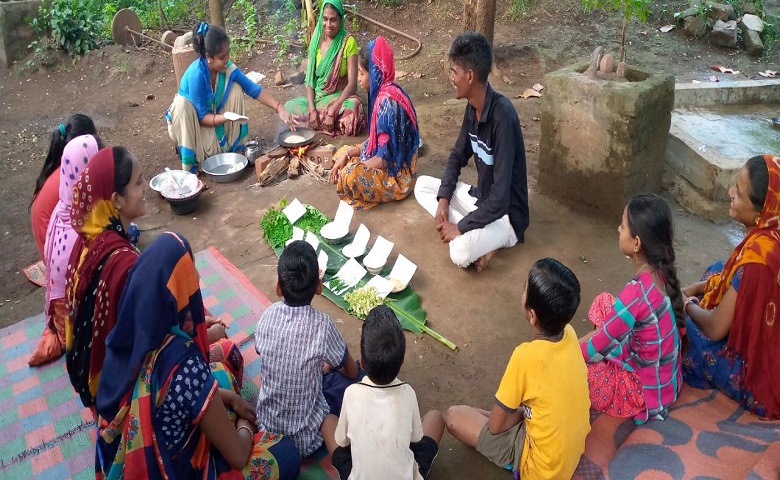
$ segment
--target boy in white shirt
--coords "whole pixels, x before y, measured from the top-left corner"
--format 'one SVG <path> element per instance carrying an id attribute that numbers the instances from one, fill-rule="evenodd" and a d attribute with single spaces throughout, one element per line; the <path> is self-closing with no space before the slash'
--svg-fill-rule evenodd
<path id="1" fill-rule="evenodd" d="M 421 480 L 427 476 L 438 451 L 438 446 L 445 427 L 440 411 L 432 410 L 421 420 L 416 395 L 412 387 L 396 378 L 404 361 L 406 341 L 400 325 L 394 312 L 388 306 L 380 305 L 370 311 L 364 323 L 361 338 L 361 365 L 367 375 L 360 381 L 348 387 L 344 395 L 341 413 L 335 433 L 335 445 L 329 445 L 332 455 L 332 462 L 342 480 L 357 480 L 366 479 Z"/>

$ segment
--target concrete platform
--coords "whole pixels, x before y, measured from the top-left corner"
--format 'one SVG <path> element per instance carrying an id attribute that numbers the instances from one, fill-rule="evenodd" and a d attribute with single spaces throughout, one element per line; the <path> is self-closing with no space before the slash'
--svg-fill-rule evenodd
<path id="1" fill-rule="evenodd" d="M 664 185 L 677 199 L 684 208 L 711 219 L 721 219 L 728 210 L 725 206 L 729 202 L 728 191 L 734 181 L 737 173 L 747 159 L 760 153 L 780 153 L 780 130 L 772 125 L 771 118 L 780 115 L 780 80 L 761 80 L 757 81 L 742 81 L 719 84 L 677 84 L 675 90 L 675 104 L 666 152 L 667 167 L 664 177 Z"/>
<path id="2" fill-rule="evenodd" d="M 10 68 L 14 62 L 27 54 L 29 43 L 39 37 L 27 22 L 27 18 L 35 17 L 41 4 L 41 0 L 22 0 L 20 1 L 0 1 L 0 66 Z"/>

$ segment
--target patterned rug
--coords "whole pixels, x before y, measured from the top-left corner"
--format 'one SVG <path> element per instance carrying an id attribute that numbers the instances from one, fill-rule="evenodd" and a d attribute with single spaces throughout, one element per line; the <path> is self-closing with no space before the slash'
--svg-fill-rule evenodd
<path id="1" fill-rule="evenodd" d="M 604 414 L 592 413 L 591 424 L 592 430 L 587 439 L 585 453 L 581 459 L 573 478 L 585 480 L 618 479 L 713 479 L 717 478 L 728 479 L 775 480 L 780 478 L 780 422 L 763 421 L 741 408 L 733 401 L 718 391 L 696 389 L 685 385 L 680 396 L 670 409 L 669 417 L 663 421 L 650 421 L 638 427 L 629 419 L 618 419 Z"/>
<path id="2" fill-rule="evenodd" d="M 43 327 L 43 315 L 39 315 L 0 330 L 0 468 L 0 478 L 30 478 L 59 480 L 65 478 L 94 479 L 94 446 L 95 424 L 89 411 L 82 407 L 69 382 L 63 359 L 38 369 L 28 368 L 27 359 L 39 337 Z M 212 248 L 195 254 L 196 265 L 199 270 L 204 303 L 211 313 L 228 321 L 230 338 L 241 347 L 245 362 L 245 378 L 243 394 L 251 403 L 255 401 L 259 387 L 259 360 L 254 350 L 254 332 L 257 318 L 272 301 L 253 286 L 241 271 Z M 326 452 L 323 448 L 305 460 L 300 479 L 309 480 L 338 479 L 337 473 L 325 460 Z"/>

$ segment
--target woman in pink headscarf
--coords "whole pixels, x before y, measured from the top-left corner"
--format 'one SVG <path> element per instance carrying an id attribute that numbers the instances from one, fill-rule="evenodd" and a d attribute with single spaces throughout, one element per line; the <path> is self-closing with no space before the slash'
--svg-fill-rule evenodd
<path id="1" fill-rule="evenodd" d="M 44 249 L 44 260 L 46 268 L 45 327 L 39 342 L 28 361 L 29 366 L 36 366 L 60 357 L 65 351 L 65 322 L 69 313 L 66 304 L 66 284 L 65 277 L 68 263 L 77 235 L 72 226 L 70 214 L 73 198 L 73 188 L 79 175 L 83 172 L 91 158 L 101 148 L 101 141 L 94 135 L 82 135 L 71 140 L 64 148 L 60 167 L 59 200 L 52 213 L 47 231 Z"/>

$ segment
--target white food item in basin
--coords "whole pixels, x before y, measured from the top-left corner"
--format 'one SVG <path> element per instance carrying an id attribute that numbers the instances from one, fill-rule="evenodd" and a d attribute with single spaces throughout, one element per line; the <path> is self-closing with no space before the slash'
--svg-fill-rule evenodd
<path id="1" fill-rule="evenodd" d="M 161 186 L 160 191 L 165 198 L 180 199 L 189 197 L 195 194 L 199 189 L 199 181 L 196 175 L 188 172 L 183 175 L 178 173 L 176 174 L 183 187 L 180 189 L 173 179 L 168 175 L 163 175 L 160 184 Z"/>

